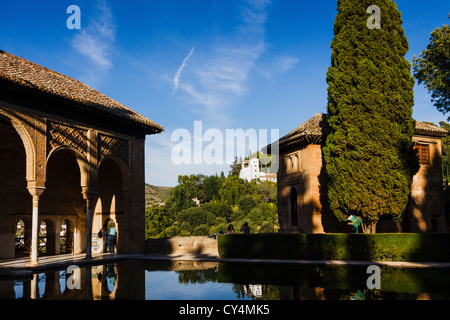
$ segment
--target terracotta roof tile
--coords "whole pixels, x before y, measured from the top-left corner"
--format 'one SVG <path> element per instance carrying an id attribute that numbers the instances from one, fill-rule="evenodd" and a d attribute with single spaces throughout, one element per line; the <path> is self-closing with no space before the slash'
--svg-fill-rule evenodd
<path id="1" fill-rule="evenodd" d="M 424 122 L 416 121 L 415 134 L 420 134 L 434 136 L 440 137 L 444 137 L 448 135 L 449 133 L 446 129 L 430 124 Z"/>
<path id="2" fill-rule="evenodd" d="M 324 137 L 328 135 L 330 129 L 327 120 L 327 114 L 320 113 L 316 113 L 314 117 L 311 118 L 286 135 L 279 139 L 279 146 L 287 147 L 300 142 L 305 143 L 314 143 L 318 144 L 322 142 Z M 416 121 L 415 134 L 439 137 L 444 137 L 450 133 L 442 128 L 423 122 Z M 263 149 L 270 147 L 270 145 Z"/>
<path id="3" fill-rule="evenodd" d="M 10 82 L 18 84 L 27 87 L 32 88 L 76 102 L 92 108 L 112 113 L 116 116 L 130 120 L 138 125 L 158 131 L 162 131 L 163 127 L 120 103 L 92 88 L 77 80 L 64 75 L 4 51 L 0 50 L 0 77 Z"/>

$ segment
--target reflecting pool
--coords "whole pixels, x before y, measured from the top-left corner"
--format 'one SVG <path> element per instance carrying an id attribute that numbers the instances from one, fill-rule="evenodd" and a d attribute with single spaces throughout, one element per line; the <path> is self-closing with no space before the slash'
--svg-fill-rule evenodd
<path id="1" fill-rule="evenodd" d="M 450 300 L 450 268 L 404 268 L 380 267 L 380 289 L 369 289 L 367 282 L 370 276 L 367 272 L 367 267 L 332 266 L 326 265 L 263 264 L 245 263 L 182 261 L 133 260 L 90 266 L 72 266 L 72 269 L 51 270 L 37 273 L 26 279 L 0 278 L 0 299 L 75 300 L 185 300 L 372 300 Z"/>

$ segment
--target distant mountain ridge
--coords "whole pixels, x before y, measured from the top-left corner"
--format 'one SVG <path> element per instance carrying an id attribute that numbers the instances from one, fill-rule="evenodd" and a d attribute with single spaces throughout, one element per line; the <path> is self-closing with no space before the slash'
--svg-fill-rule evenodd
<path id="1" fill-rule="evenodd" d="M 154 204 L 158 204 L 165 203 L 170 196 L 170 191 L 173 187 L 154 186 L 146 183 L 145 186 L 145 203 L 146 207 L 150 206 Z"/>

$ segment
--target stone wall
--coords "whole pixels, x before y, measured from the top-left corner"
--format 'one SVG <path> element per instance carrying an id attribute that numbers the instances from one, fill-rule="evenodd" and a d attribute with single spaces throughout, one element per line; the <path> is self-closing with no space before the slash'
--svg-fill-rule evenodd
<path id="1" fill-rule="evenodd" d="M 201 236 L 194 236 L 192 237 L 175 237 L 169 238 L 149 239 L 145 240 L 145 253 L 153 255 L 169 255 L 173 256 L 190 255 L 196 255 L 218 257 L 218 250 L 217 239 Z"/>
<path id="2" fill-rule="evenodd" d="M 333 215 L 328 205 L 327 196 L 327 176 L 323 166 L 322 153 L 322 146 L 319 144 L 310 144 L 293 151 L 280 151 L 280 166 L 278 174 L 278 214 L 281 232 L 294 233 L 313 233 L 336 232 L 346 232 L 350 231 L 346 224 L 338 221 Z M 297 212 L 292 212 L 293 209 L 291 195 L 294 188 L 297 195 Z M 297 215 L 297 224 L 293 225 L 293 219 L 292 214 Z"/>

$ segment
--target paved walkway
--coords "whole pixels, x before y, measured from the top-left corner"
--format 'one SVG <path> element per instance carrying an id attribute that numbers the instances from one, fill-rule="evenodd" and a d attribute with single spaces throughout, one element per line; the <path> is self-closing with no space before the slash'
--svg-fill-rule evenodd
<path id="1" fill-rule="evenodd" d="M 36 271 L 61 268 L 74 264 L 79 266 L 89 264 L 100 264 L 106 262 L 123 260 L 132 259 L 143 255 L 126 255 L 106 253 L 97 254 L 93 254 L 91 259 L 86 259 L 85 254 L 81 253 L 82 254 L 65 254 L 49 256 L 43 256 L 38 258 L 39 264 L 35 265 L 31 264 L 31 259 L 27 257 L 12 259 L 8 259 L 0 260 L 0 276 L 27 276 Z"/>
<path id="2" fill-rule="evenodd" d="M 79 266 L 89 264 L 93 265 L 107 262 L 125 260 L 169 260 L 208 261 L 246 263 L 272 263 L 295 264 L 335 265 L 346 265 L 361 266 L 374 265 L 410 268 L 450 268 L 450 262 L 414 262 L 392 261 L 354 261 L 332 260 L 302 260 L 270 259 L 257 259 L 229 258 L 223 259 L 216 255 L 174 254 L 112 254 L 105 253 L 101 254 L 93 254 L 92 259 L 86 259 L 84 254 L 67 254 L 39 257 L 39 265 L 32 265 L 29 257 L 13 259 L 0 260 L 0 276 L 28 276 L 34 272 L 49 269 L 62 268 L 74 264 Z"/>

